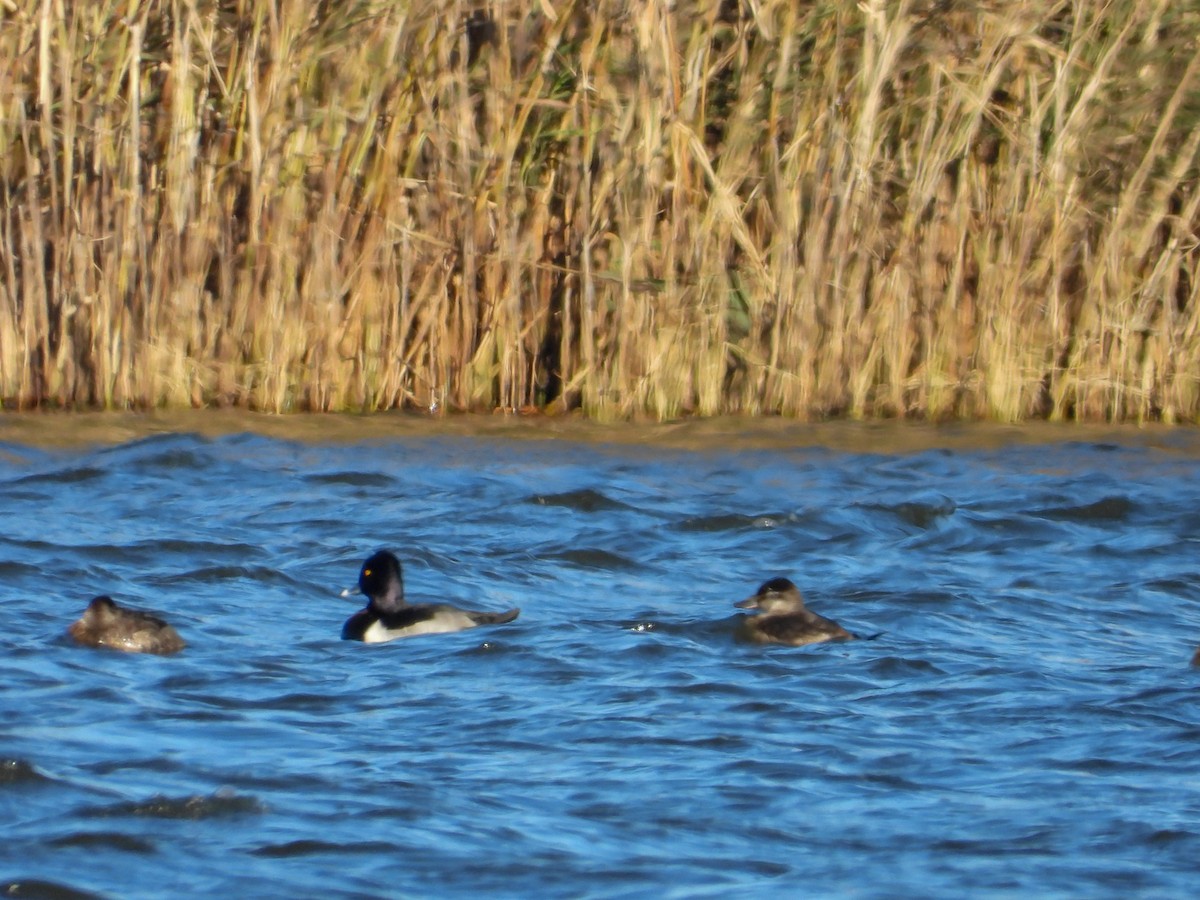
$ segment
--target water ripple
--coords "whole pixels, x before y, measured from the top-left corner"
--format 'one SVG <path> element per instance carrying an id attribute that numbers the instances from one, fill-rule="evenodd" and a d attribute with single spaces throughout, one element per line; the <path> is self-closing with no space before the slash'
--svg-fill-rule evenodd
<path id="1" fill-rule="evenodd" d="M 266 810 L 257 799 L 228 792 L 219 792 L 206 796 L 197 795 L 182 797 L 169 797 L 157 794 L 140 801 L 129 801 L 81 810 L 80 815 L 89 818 L 105 818 L 135 816 L 169 819 L 201 820 L 261 813 Z"/>
<path id="2" fill-rule="evenodd" d="M 39 900 L 98 900 L 102 895 L 79 890 L 68 885 L 53 881 L 37 879 L 17 879 L 0 882 L 0 893 L 7 897 L 32 898 Z"/>
<path id="3" fill-rule="evenodd" d="M 626 505 L 607 496 L 600 491 L 588 488 L 553 494 L 536 494 L 529 498 L 529 502 L 537 505 L 564 508 L 589 513 L 626 509 Z"/>
<path id="4" fill-rule="evenodd" d="M 0 785 L 7 786 L 33 784 L 48 781 L 35 767 L 24 759 L 0 759 Z"/>
<path id="5" fill-rule="evenodd" d="M 765 895 L 1189 895 L 1200 838 L 1193 813 L 1200 801 L 1200 670 L 1187 665 L 1200 639 L 1200 463 L 1183 445 L 1110 442 L 864 453 L 787 446 L 674 449 L 467 437 L 406 437 L 324 445 L 250 435 L 161 434 L 109 447 L 53 452 L 0 444 L 0 572 L 5 610 L 0 776 L 10 893 L 19 896 L 151 896 L 187 873 L 192 892 L 252 895 L 624 896 Z M 340 600 L 366 554 L 385 546 L 402 554 L 409 599 L 523 610 L 513 625 L 374 646 L 338 641 L 341 624 L 361 602 Z M 798 648 L 738 643 L 736 601 L 776 574 L 796 580 L 813 609 L 875 639 Z M 171 659 L 81 649 L 64 634 L 89 597 L 102 592 L 161 614 L 178 626 L 189 647 Z"/>
<path id="6" fill-rule="evenodd" d="M 736 513 L 695 516 L 684 519 L 675 526 L 680 532 L 708 532 L 739 531 L 745 529 L 769 529 L 794 521 L 795 517 L 786 513 L 744 514 Z"/>

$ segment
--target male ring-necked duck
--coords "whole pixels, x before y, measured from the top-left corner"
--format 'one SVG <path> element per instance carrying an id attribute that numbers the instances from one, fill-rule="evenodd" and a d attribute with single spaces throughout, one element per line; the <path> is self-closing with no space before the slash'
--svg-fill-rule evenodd
<path id="1" fill-rule="evenodd" d="M 758 615 L 744 617 L 739 630 L 741 638 L 760 643 L 778 643 L 798 646 L 834 640 L 848 640 L 858 637 L 836 623 L 807 609 L 801 594 L 793 582 L 785 578 L 774 578 L 762 584 L 754 595 L 734 605 L 739 608 L 758 610 Z"/>
<path id="2" fill-rule="evenodd" d="M 123 651 L 168 655 L 183 649 L 186 645 L 174 628 L 160 618 L 149 613 L 120 607 L 108 596 L 98 596 L 91 601 L 80 619 L 69 626 L 68 633 L 78 642 L 88 646 L 109 648 Z"/>
<path id="3" fill-rule="evenodd" d="M 481 625 L 507 623 L 517 618 L 520 610 L 516 608 L 497 613 L 466 610 L 446 604 L 409 604 L 405 601 L 400 561 L 393 553 L 380 550 L 362 564 L 358 581 L 358 589 L 370 599 L 367 606 L 348 619 L 342 629 L 342 639 L 378 643 L 423 634 L 455 632 Z"/>

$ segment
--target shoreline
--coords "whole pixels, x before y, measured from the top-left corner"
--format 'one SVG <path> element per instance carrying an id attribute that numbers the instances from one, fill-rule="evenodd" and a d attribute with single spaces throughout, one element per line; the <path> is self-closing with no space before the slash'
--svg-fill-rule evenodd
<path id="1" fill-rule="evenodd" d="M 74 449 L 90 446 L 111 446 L 159 434 L 194 433 L 211 439 L 244 432 L 309 444 L 336 444 L 412 438 L 467 437 L 507 440 L 563 440 L 589 444 L 639 445 L 678 450 L 820 448 L 843 452 L 903 454 L 939 449 L 991 449 L 1017 445 L 1048 445 L 1072 440 L 1146 447 L 1200 457 L 1200 430 L 1190 425 L 1128 424 L 955 422 L 940 424 L 896 420 L 800 422 L 779 417 L 728 416 L 684 418 L 663 422 L 599 422 L 580 416 L 559 417 L 468 414 L 431 415 L 401 411 L 362 413 L 299 413 L 277 414 L 239 410 L 184 410 L 143 412 L 41 411 L 0 413 L 0 442 L 45 449 Z"/>

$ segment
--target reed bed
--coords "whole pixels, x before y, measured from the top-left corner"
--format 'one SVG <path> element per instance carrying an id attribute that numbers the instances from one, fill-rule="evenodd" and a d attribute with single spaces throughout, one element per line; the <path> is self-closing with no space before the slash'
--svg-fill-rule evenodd
<path id="1" fill-rule="evenodd" d="M 1192 421 L 1200 417 L 1200 178 L 1200 4 L 1175 0 L 861 0 L 695 0 L 424 2 L 393 0 L 0 0 L 0 398 L 7 407 L 173 407 L 235 404 L 268 411 L 378 409 L 579 409 L 596 418 L 737 415 Z"/>

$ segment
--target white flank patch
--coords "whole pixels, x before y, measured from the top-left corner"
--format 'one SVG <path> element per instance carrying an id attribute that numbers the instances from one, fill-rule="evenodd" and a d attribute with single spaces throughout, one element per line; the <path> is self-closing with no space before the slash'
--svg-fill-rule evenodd
<path id="1" fill-rule="evenodd" d="M 399 629 L 389 629 L 378 621 L 374 622 L 365 630 L 362 640 L 366 643 L 382 643 L 397 639 L 418 635 L 455 632 L 474 627 L 477 623 L 465 614 L 457 612 L 439 611 L 430 618 Z"/>

